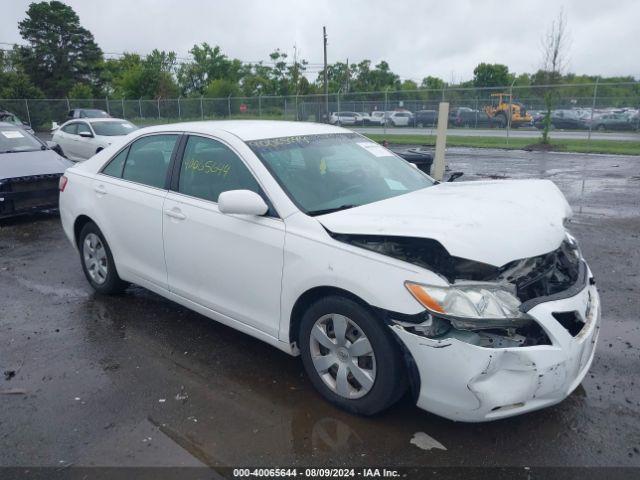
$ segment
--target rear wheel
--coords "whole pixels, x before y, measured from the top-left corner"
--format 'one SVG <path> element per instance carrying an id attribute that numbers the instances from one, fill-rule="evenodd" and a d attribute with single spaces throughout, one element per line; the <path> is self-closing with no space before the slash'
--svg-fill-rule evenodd
<path id="1" fill-rule="evenodd" d="M 83 270 L 87 279 L 93 288 L 98 292 L 104 294 L 114 294 L 121 293 L 129 285 L 121 280 L 117 273 L 111 251 L 102 233 L 95 223 L 89 222 L 82 229 L 78 238 L 78 242 Z"/>
<path id="2" fill-rule="evenodd" d="M 304 315 L 301 324 L 299 341 L 304 367 L 315 388 L 331 403 L 350 412 L 366 415 L 372 415 L 390 407 L 406 390 L 405 369 L 399 349 L 387 327 L 366 308 L 352 300 L 338 296 L 329 296 L 314 303 Z"/>
<path id="3" fill-rule="evenodd" d="M 495 115 L 494 119 L 495 125 L 499 128 L 506 128 L 507 124 L 507 119 L 505 114 L 501 113 Z"/>

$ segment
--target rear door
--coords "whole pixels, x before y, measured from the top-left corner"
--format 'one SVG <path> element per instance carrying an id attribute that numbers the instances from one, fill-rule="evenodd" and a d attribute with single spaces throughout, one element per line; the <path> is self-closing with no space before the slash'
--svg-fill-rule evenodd
<path id="1" fill-rule="evenodd" d="M 65 156 L 72 160 L 79 160 L 79 157 L 77 153 L 77 143 L 76 145 L 77 129 L 78 125 L 77 122 L 71 122 L 61 127 L 56 135 L 56 140 L 61 147 Z"/>
<path id="2" fill-rule="evenodd" d="M 176 166 L 172 188 L 164 202 L 164 241 L 169 287 L 172 292 L 216 312 L 251 326 L 274 337 L 278 336 L 282 268 L 285 230 L 283 221 L 274 214 L 272 207 L 266 216 L 230 215 L 220 213 L 217 202 L 219 194 L 228 190 L 246 189 L 258 193 L 270 204 L 258 181 L 242 159 L 231 146 L 231 139 L 213 138 L 193 135 L 188 137 L 180 163 Z"/>
<path id="3" fill-rule="evenodd" d="M 96 178 L 93 185 L 96 205 L 95 211 L 99 212 L 98 223 L 111 247 L 118 271 L 126 279 L 145 286 L 167 289 L 167 278 L 162 236 L 163 212 L 163 203 L 167 193 L 169 168 L 176 151 L 180 135 L 175 133 L 159 133 L 140 137 L 114 157 Z"/>

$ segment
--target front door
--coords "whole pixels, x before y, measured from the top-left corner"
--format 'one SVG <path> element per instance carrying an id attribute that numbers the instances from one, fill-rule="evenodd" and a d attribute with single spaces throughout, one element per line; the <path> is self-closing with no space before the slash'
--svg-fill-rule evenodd
<path id="1" fill-rule="evenodd" d="M 221 314 L 254 327 L 274 337 L 278 336 L 282 268 L 285 230 L 283 221 L 270 212 L 263 216 L 229 215 L 219 212 L 217 203 L 219 194 L 225 191 L 243 189 L 259 193 L 269 203 L 255 178 L 240 157 L 226 143 L 203 136 L 190 136 L 185 146 L 176 191 L 169 191 L 164 203 L 164 241 L 169 287 L 172 292 Z"/>

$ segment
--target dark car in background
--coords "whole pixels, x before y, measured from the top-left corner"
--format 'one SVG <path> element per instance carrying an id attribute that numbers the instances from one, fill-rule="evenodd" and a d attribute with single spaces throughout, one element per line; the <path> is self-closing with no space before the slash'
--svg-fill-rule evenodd
<path id="1" fill-rule="evenodd" d="M 593 130 L 605 131 L 607 130 L 630 131 L 638 129 L 638 123 L 637 118 L 635 118 L 631 115 L 624 113 L 608 113 L 606 114 L 602 114 L 594 117 L 592 121 L 590 119 L 586 119 L 585 123 L 587 127 L 591 124 Z"/>
<path id="2" fill-rule="evenodd" d="M 61 157 L 53 149 L 53 142 L 44 142 L 18 126 L 10 123 L 0 122 L 0 218 L 4 218 L 36 211 L 57 208 L 59 195 L 58 186 L 60 178 L 66 169 L 74 163 Z"/>
<path id="3" fill-rule="evenodd" d="M 465 107 L 460 107 L 451 111 L 449 115 L 449 125 L 457 127 L 489 127 L 493 126 L 492 120 L 486 112 Z"/>
<path id="4" fill-rule="evenodd" d="M 434 110 L 421 110 L 414 112 L 413 122 L 415 126 L 420 128 L 427 127 L 436 127 L 438 120 L 438 111 Z"/>
<path id="5" fill-rule="evenodd" d="M 587 128 L 585 122 L 585 115 L 582 111 L 567 109 L 559 109 L 551 112 L 550 121 L 552 127 L 558 129 L 583 129 Z M 536 117 L 535 117 L 533 121 L 536 128 L 540 129 L 544 128 L 544 120 L 545 116 L 544 113 Z"/>
<path id="6" fill-rule="evenodd" d="M 77 108 L 69 111 L 65 120 L 66 121 L 73 119 L 82 118 L 110 118 L 111 116 L 106 112 L 102 110 L 98 109 Z"/>

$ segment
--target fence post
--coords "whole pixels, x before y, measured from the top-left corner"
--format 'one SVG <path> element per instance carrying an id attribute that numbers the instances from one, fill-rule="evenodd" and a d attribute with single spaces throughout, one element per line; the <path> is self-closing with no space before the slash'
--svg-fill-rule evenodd
<path id="1" fill-rule="evenodd" d="M 286 97 L 285 95 L 283 106 L 284 106 L 283 113 L 283 119 L 287 120 L 286 119 L 287 104 L 287 100 Z"/>
<path id="2" fill-rule="evenodd" d="M 110 109 L 108 97 L 107 95 L 105 98 L 107 110 L 107 113 L 110 115 L 111 114 Z"/>
<path id="3" fill-rule="evenodd" d="M 142 113 L 141 96 L 139 99 L 139 112 L 140 118 L 143 118 Z"/>
<path id="4" fill-rule="evenodd" d="M 259 93 L 258 96 L 258 106 L 259 118 L 261 118 L 261 93 Z"/>
<path id="5" fill-rule="evenodd" d="M 510 86 L 509 93 L 509 99 L 507 123 L 507 136 L 506 140 L 507 146 L 509 143 L 510 129 L 511 125 L 512 111 L 512 98 L 513 86 L 516 80 L 515 77 L 514 79 Z"/>
<path id="6" fill-rule="evenodd" d="M 439 181 L 443 180 L 445 169 L 445 158 L 446 140 L 448 125 L 449 102 L 442 102 L 439 104 L 438 117 L 438 123 L 436 133 L 436 145 L 432 173 L 433 178 Z"/>
<path id="7" fill-rule="evenodd" d="M 231 116 L 231 103 L 230 98 L 231 100 L 231 95 L 229 95 L 227 99 L 228 101 L 228 115 Z"/>
<path id="8" fill-rule="evenodd" d="M 122 110 L 122 118 L 126 120 L 125 109 L 124 97 L 121 98 Z"/>
<path id="9" fill-rule="evenodd" d="M 32 125 L 29 108 L 28 104 L 28 100 L 26 98 L 25 100 L 25 104 L 27 116 L 28 122 L 30 127 L 32 127 Z"/>
<path id="10" fill-rule="evenodd" d="M 201 119 L 204 120 L 203 102 L 203 97 L 201 94 L 200 101 Z"/>
<path id="11" fill-rule="evenodd" d="M 479 100 L 476 94 L 475 105 L 475 123 L 474 128 L 478 129 L 477 128 L 478 117 L 479 109 Z"/>
<path id="12" fill-rule="evenodd" d="M 342 87 L 338 90 L 337 95 L 337 112 L 336 110 L 337 118 L 337 123 L 340 127 L 340 94 L 342 90 Z"/>
<path id="13" fill-rule="evenodd" d="M 592 104 L 592 108 L 590 118 L 588 136 L 588 141 L 592 140 L 591 139 L 592 127 L 593 123 L 594 111 L 596 106 L 597 92 L 599 77 L 596 77 L 596 82 L 594 87 L 594 91 Z"/>
<path id="14" fill-rule="evenodd" d="M 178 112 L 179 118 L 181 121 L 181 107 L 180 100 L 181 96 L 179 96 L 177 100 L 178 106 Z"/>
<path id="15" fill-rule="evenodd" d="M 160 98 L 162 97 L 158 97 L 157 99 L 157 103 L 158 119 L 162 118 L 161 117 L 160 108 Z"/>
<path id="16" fill-rule="evenodd" d="M 296 117 L 295 115 L 296 121 L 299 121 L 298 106 L 298 92 L 296 92 L 295 99 L 295 103 Z"/>
<path id="17" fill-rule="evenodd" d="M 387 121 L 388 101 L 388 93 L 389 87 L 387 87 L 384 92 L 384 106 L 383 127 L 383 132 L 386 136 L 387 130 Z"/>
<path id="18" fill-rule="evenodd" d="M 68 112 L 69 111 L 71 110 L 70 105 L 70 103 L 68 97 L 65 97 L 67 108 Z"/>

